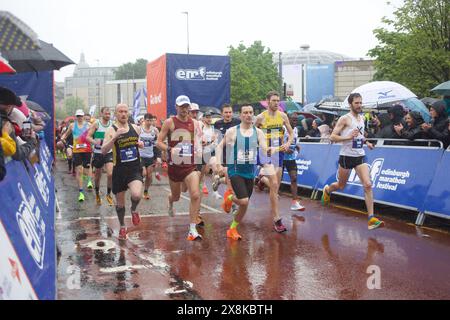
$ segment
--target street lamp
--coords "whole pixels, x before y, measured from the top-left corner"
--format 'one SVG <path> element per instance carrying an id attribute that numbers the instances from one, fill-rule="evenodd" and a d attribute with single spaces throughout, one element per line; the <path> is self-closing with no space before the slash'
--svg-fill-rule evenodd
<path id="1" fill-rule="evenodd" d="M 185 12 L 182 12 L 182 14 L 186 14 L 187 24 L 187 54 L 189 54 L 189 14 L 186 10 Z"/>

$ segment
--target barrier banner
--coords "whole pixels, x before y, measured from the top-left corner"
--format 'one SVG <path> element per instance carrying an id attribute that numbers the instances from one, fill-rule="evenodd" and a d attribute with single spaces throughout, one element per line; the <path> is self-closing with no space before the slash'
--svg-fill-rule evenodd
<path id="1" fill-rule="evenodd" d="M 3 228 L 0 228 L 1 247 L 2 249 L 0 261 L 0 295 L 7 299 L 18 298 L 56 299 L 56 262 L 54 222 L 55 203 L 54 182 L 50 171 L 52 158 L 45 142 L 41 139 L 41 150 L 40 154 L 41 164 L 32 165 L 28 162 L 9 161 L 6 165 L 7 173 L 5 178 L 0 184 L 1 191 L 0 196 L 0 221 Z M 11 272 L 13 272 L 13 282 L 11 282 Z M 31 291 L 28 281 L 31 285 Z"/>
<path id="2" fill-rule="evenodd" d="M 435 175 L 424 204 L 424 209 L 420 211 L 427 213 L 442 215 L 450 217 L 450 148 L 446 151 L 445 151 Z"/>
<path id="3" fill-rule="evenodd" d="M 167 118 L 167 104 L 166 71 L 166 55 L 164 55 L 159 58 L 147 64 L 147 109 L 148 112 L 156 116 L 158 125 L 159 127 L 160 120 L 163 120 Z"/>
<path id="4" fill-rule="evenodd" d="M 366 161 L 368 165 L 373 186 L 374 200 L 380 203 L 392 204 L 396 206 L 414 209 L 420 209 L 423 205 L 424 201 L 434 177 L 436 169 L 442 156 L 442 149 L 403 148 L 383 147 L 381 146 L 369 151 L 365 146 L 366 154 Z M 332 145 L 329 155 L 327 163 L 319 179 L 318 188 L 322 190 L 325 185 L 337 181 L 337 173 L 340 145 Z M 357 176 L 355 170 L 351 170 L 347 185 L 345 189 L 336 193 L 360 198 L 364 198 L 364 191 L 361 182 Z"/>
<path id="5" fill-rule="evenodd" d="M 296 161 L 297 163 L 297 185 L 306 188 L 314 189 L 324 168 L 328 164 L 326 160 L 327 159 L 331 144 L 315 143 L 300 143 L 301 148 Z M 282 183 L 290 184 L 290 178 L 288 172 L 284 170 L 282 179 Z"/>

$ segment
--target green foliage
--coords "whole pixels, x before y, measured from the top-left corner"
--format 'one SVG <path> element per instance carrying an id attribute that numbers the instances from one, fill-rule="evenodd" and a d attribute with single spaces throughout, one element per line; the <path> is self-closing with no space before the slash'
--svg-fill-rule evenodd
<path id="1" fill-rule="evenodd" d="M 265 99 L 268 92 L 272 90 L 279 90 L 280 86 L 280 79 L 277 68 L 273 61 L 273 54 L 269 48 L 265 48 L 260 41 L 256 41 L 249 47 L 245 47 L 242 43 L 236 48 L 229 46 L 229 54 L 231 61 L 231 103 L 235 104 L 250 103 L 259 101 Z"/>
<path id="2" fill-rule="evenodd" d="M 375 28 L 374 33 L 380 44 L 368 52 L 370 56 L 376 58 L 375 65 L 376 70 L 375 80 L 389 80 L 403 84 L 419 96 L 431 96 L 429 90 L 440 83 L 450 80 L 450 0 L 405 0 L 403 5 L 394 12 L 395 19 L 390 20 L 384 17 L 383 22 L 388 28 Z"/>
<path id="3" fill-rule="evenodd" d="M 146 70 L 147 62 L 149 62 L 145 59 L 137 59 L 135 63 L 131 63 L 131 62 L 124 64 L 118 67 L 118 68 L 115 72 L 115 79 L 117 80 L 132 79 L 145 79 L 146 77 Z"/>
<path id="4" fill-rule="evenodd" d="M 73 97 L 68 97 L 64 102 L 64 106 L 61 108 L 56 108 L 56 119 L 63 119 L 69 116 L 74 116 L 77 109 L 83 109 L 86 114 L 87 111 L 84 102 L 81 98 L 75 97 L 71 96 Z"/>

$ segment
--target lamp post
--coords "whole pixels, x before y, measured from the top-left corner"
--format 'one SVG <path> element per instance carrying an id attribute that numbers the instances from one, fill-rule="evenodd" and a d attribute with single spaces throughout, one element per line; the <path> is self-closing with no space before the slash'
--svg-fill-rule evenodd
<path id="1" fill-rule="evenodd" d="M 189 54 L 189 14 L 186 10 L 185 12 L 182 12 L 182 14 L 186 14 L 187 24 L 187 54 Z"/>

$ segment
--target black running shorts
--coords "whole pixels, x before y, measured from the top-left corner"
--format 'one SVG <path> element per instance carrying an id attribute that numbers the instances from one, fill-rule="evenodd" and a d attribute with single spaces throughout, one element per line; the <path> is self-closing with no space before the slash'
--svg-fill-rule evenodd
<path id="1" fill-rule="evenodd" d="M 341 155 L 339 158 L 339 165 L 344 169 L 352 169 L 364 163 L 365 163 L 365 156 L 355 157 L 345 156 Z"/>
<path id="2" fill-rule="evenodd" d="M 117 194 L 121 192 L 125 192 L 128 188 L 128 184 L 135 180 L 143 182 L 142 170 L 138 162 L 138 165 L 128 166 L 114 166 L 113 170 L 112 179 L 112 190 L 113 194 Z"/>
<path id="3" fill-rule="evenodd" d="M 285 167 L 287 171 L 287 172 L 296 171 L 297 173 L 297 165 L 296 160 L 283 160 L 283 171 Z"/>
<path id="4" fill-rule="evenodd" d="M 75 167 L 82 166 L 84 167 L 82 168 L 90 169 L 91 159 L 92 154 L 90 153 L 73 153 L 73 163 Z"/>
<path id="5" fill-rule="evenodd" d="M 103 167 L 106 163 L 112 163 L 113 161 L 113 155 L 111 151 L 110 153 L 109 153 L 105 155 L 98 153 L 94 153 L 93 157 L 92 164 L 94 168 L 99 169 Z"/>
<path id="6" fill-rule="evenodd" d="M 230 177 L 230 181 L 234 192 L 237 198 L 240 199 L 250 198 L 252 194 L 254 185 L 254 179 L 249 179 L 236 175 L 234 176 Z"/>
<path id="7" fill-rule="evenodd" d="M 142 157 L 141 158 L 141 167 L 146 168 L 150 167 L 150 166 L 154 165 L 155 161 L 155 157 L 148 158 Z"/>

